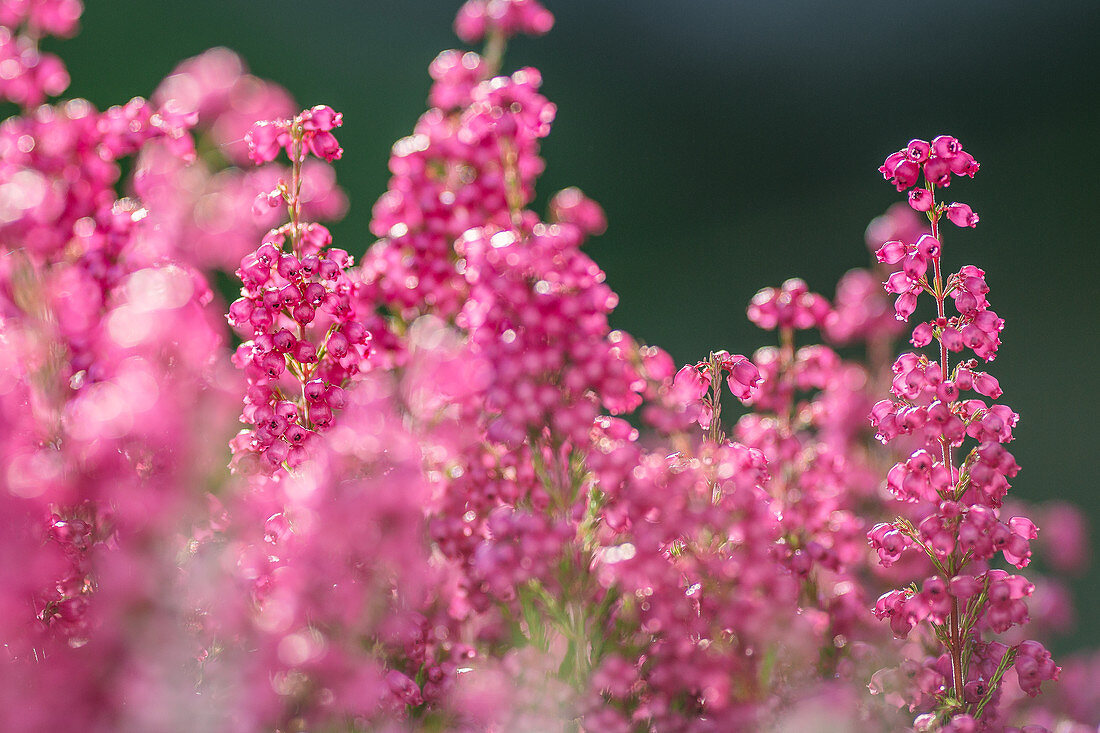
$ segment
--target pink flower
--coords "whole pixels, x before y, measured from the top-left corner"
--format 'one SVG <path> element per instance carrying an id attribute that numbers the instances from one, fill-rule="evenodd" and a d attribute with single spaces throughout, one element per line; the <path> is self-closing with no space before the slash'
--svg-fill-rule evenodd
<path id="1" fill-rule="evenodd" d="M 1030 519 L 1014 516 L 1006 525 L 997 515 L 1019 466 L 1002 444 L 1011 441 L 1019 416 L 1006 405 L 961 398 L 960 391 L 973 390 L 993 400 L 1001 396 L 1001 388 L 995 377 L 975 370 L 976 360 L 956 362 L 954 372 L 948 372 L 948 353 L 970 348 L 977 357 L 990 361 L 995 357 L 1004 323 L 989 307 L 985 272 L 970 264 L 943 278 L 941 241 L 925 234 L 913 246 L 897 241 L 883 243 L 878 252 L 879 262 L 901 267 L 887 276 L 885 290 L 897 294 L 896 315 L 904 319 L 915 310 L 918 295 L 928 292 L 936 301 L 937 319 L 914 326 L 910 342 L 918 348 L 940 341 L 940 363 L 918 353 L 904 353 L 894 362 L 891 392 L 897 400 L 882 400 L 871 409 L 871 421 L 883 443 L 910 434 L 923 446 L 887 472 L 887 489 L 900 501 L 928 507 L 917 527 L 921 548 L 939 574 L 949 567 L 955 578 L 930 577 L 919 596 L 907 589 L 886 593 L 875 607 L 876 616 L 889 619 L 895 635 L 903 636 L 925 618 L 952 633 L 940 635 L 939 675 L 928 678 L 910 698 L 911 710 L 949 695 L 969 706 L 998 699 L 990 681 L 1009 649 L 1000 643 L 965 640 L 954 630 L 962 603 L 980 627 L 999 633 L 1028 622 L 1027 598 L 1035 587 L 1024 578 L 985 568 L 997 552 L 1018 569 L 1028 566 L 1037 529 Z M 910 207 L 928 212 L 934 233 L 943 215 L 960 227 L 973 227 L 979 220 L 967 204 L 936 205 L 935 188 L 948 186 L 952 175 L 973 175 L 978 166 L 953 137 L 939 136 L 929 145 L 915 139 L 906 150 L 887 159 L 882 172 L 888 177 L 907 162 L 921 161 L 928 188 L 909 192 Z M 1015 659 L 1021 686 L 1029 695 L 1037 694 L 1040 681 L 1056 677 L 1058 671 L 1040 645 Z M 899 529 L 912 536 L 915 521 L 876 526 L 868 536 L 884 567 L 895 563 L 903 545 L 890 537 Z M 946 730 L 976 730 L 974 717 L 956 715 Z M 968 679 L 961 661 L 969 654 L 981 670 L 979 679 Z M 979 443 L 964 457 L 955 453 L 968 435 Z M 944 303 L 950 295 L 959 316 L 948 317 Z M 917 719 L 917 729 L 934 724 L 934 715 Z"/>
<path id="2" fill-rule="evenodd" d="M 933 204 L 933 195 L 926 189 L 920 188 L 916 188 L 908 192 L 908 201 L 910 206 L 917 211 L 926 212 L 930 210 Z"/>
<path id="3" fill-rule="evenodd" d="M 470 104 L 472 92 L 476 85 L 488 77 L 491 73 L 484 60 L 476 53 L 448 50 L 440 53 L 432 62 L 429 68 L 429 73 L 434 81 L 429 93 L 429 102 L 432 106 L 447 110 L 463 107 Z"/>
<path id="4" fill-rule="evenodd" d="M 521 33 L 532 35 L 543 35 L 553 27 L 554 18 L 537 0 L 468 0 L 460 9 L 454 23 L 454 30 L 459 37 L 468 43 L 474 43 L 481 40 L 488 34 L 494 32 L 500 33 L 506 38 Z"/>
<path id="5" fill-rule="evenodd" d="M 390 690 L 398 699 L 403 705 L 418 706 L 423 702 L 422 694 L 420 689 L 413 680 L 406 675 L 396 670 L 390 670 L 386 675 L 386 682 Z"/>
<path id="6" fill-rule="evenodd" d="M 876 253 L 877 258 L 880 263 L 887 264 L 896 264 L 902 260 L 906 255 L 908 251 L 907 245 L 900 241 L 893 240 L 883 243 Z"/>
<path id="7" fill-rule="evenodd" d="M 819 294 L 810 292 L 807 283 L 799 278 L 791 278 L 783 283 L 780 288 L 762 288 L 752 299 L 746 311 L 751 322 L 764 329 L 787 328 L 802 330 L 823 325 L 830 311 L 829 303 Z"/>
<path id="8" fill-rule="evenodd" d="M 963 150 L 957 138 L 945 135 L 940 135 L 933 139 L 932 144 L 932 150 L 936 156 L 946 159 L 951 159 Z"/>
<path id="9" fill-rule="evenodd" d="M 326 132 L 341 126 L 342 124 L 342 114 L 334 111 L 332 108 L 326 105 L 318 105 L 302 113 L 302 126 L 304 130 L 314 132 Z"/>
<path id="10" fill-rule="evenodd" d="M 908 159 L 916 163 L 922 163 L 928 159 L 931 152 L 931 145 L 926 141 L 918 139 L 914 139 L 909 142 L 905 152 Z"/>
<path id="11" fill-rule="evenodd" d="M 749 399 L 762 381 L 759 370 L 750 360 L 740 355 L 732 355 L 723 364 L 723 368 L 728 371 L 727 383 L 731 392 L 740 399 L 745 400 Z"/>
<path id="12" fill-rule="evenodd" d="M 898 191 L 902 191 L 916 184 L 921 170 L 920 166 L 916 163 L 906 158 L 897 164 L 892 173 L 891 182 L 894 183 Z"/>
<path id="13" fill-rule="evenodd" d="M 550 201 L 549 208 L 552 220 L 574 224 L 580 227 L 588 235 L 593 236 L 603 234 L 607 228 L 607 220 L 602 208 L 594 201 L 586 197 L 580 189 L 575 187 L 570 187 L 558 192 Z"/>
<path id="14" fill-rule="evenodd" d="M 961 150 L 955 157 L 951 158 L 949 162 L 952 172 L 956 175 L 966 175 L 972 179 L 980 167 L 971 154 Z"/>
<path id="15" fill-rule="evenodd" d="M 919 348 L 927 345 L 932 341 L 933 335 L 933 329 L 930 323 L 925 322 L 918 324 L 914 329 L 910 341 L 914 346 Z"/>
<path id="16" fill-rule="evenodd" d="M 923 170 L 926 180 L 930 183 L 940 187 L 945 187 L 950 185 L 951 170 L 947 161 L 941 158 L 933 157 L 926 161 L 923 166 Z"/>
<path id="17" fill-rule="evenodd" d="M 274 160 L 290 139 L 284 123 L 276 122 L 256 122 L 246 136 L 250 159 L 257 164 L 263 164 Z"/>
<path id="18" fill-rule="evenodd" d="M 318 131 L 311 133 L 307 133 L 305 139 L 311 152 L 316 156 L 330 162 L 342 158 L 343 150 L 335 137 L 330 132 L 324 131 Z"/>
<path id="19" fill-rule="evenodd" d="M 952 203 L 947 207 L 946 212 L 948 219 L 957 226 L 962 227 L 975 227 L 979 221 L 979 217 L 967 204 L 957 203 Z"/>

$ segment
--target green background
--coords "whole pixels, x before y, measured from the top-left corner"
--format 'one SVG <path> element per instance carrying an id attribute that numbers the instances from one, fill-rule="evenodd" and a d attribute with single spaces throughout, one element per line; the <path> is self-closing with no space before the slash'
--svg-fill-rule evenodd
<path id="1" fill-rule="evenodd" d="M 976 264 L 987 271 L 992 305 L 1007 322 L 1000 357 L 992 366 L 1021 422 L 1012 448 L 1022 468 L 1014 494 L 1025 499 L 1069 499 L 1081 505 L 1100 528 L 1100 503 L 1095 494 L 1096 457 L 1097 269 L 1094 252 L 1100 169 L 1098 116 L 1100 11 L 1096 2 L 847 2 L 696 0 L 546 0 L 559 21 L 550 36 L 514 42 L 505 68 L 530 64 L 543 70 L 545 93 L 559 105 L 558 121 L 543 150 L 549 167 L 540 184 L 540 199 L 567 185 L 577 185 L 603 204 L 611 221 L 607 234 L 587 245 L 622 298 L 612 323 L 669 350 L 679 362 L 694 361 L 716 347 L 749 354 L 767 338 L 744 319 L 744 307 L 755 290 L 797 274 L 828 296 L 840 274 L 869 260 L 861 237 L 866 223 L 900 198 L 875 170 L 885 156 L 915 137 L 954 133 L 983 165 L 975 181 L 959 181 L 948 193 L 971 204 L 983 219 L 977 230 L 945 232 L 947 262 Z M 339 244 L 356 254 L 369 246 L 369 208 L 386 187 L 388 148 L 409 131 L 426 104 L 428 64 L 438 51 L 458 44 L 449 27 L 458 3 L 433 0 L 287 2 L 283 0 L 90 0 L 78 38 L 48 44 L 69 62 L 73 93 L 102 106 L 149 94 L 178 61 L 217 44 L 242 53 L 254 73 L 286 85 L 304 106 L 325 102 L 346 113 L 338 175 L 353 203 L 348 215 L 335 229 Z M 1100 568 L 1076 583 L 1082 626 L 1078 641 L 1100 644 L 1100 625 L 1088 623 L 1100 601 Z"/>

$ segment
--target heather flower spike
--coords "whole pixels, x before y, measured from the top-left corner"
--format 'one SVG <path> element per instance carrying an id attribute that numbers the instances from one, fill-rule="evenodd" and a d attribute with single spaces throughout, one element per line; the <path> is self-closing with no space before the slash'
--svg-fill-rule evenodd
<path id="1" fill-rule="evenodd" d="M 1007 647 L 991 638 L 1028 621 L 1027 599 L 1035 587 L 1023 578 L 990 566 L 997 554 L 1016 569 L 1027 566 L 1031 556 L 1030 544 L 1039 534 L 1033 521 L 1021 516 L 1005 522 L 1000 513 L 1012 478 L 1020 468 L 1003 445 L 1010 441 L 1019 416 L 1005 405 L 992 403 L 1002 395 L 996 378 L 979 370 L 975 358 L 950 363 L 950 354 L 968 349 L 981 360 L 993 361 L 1004 323 L 989 307 L 985 272 L 969 264 L 951 275 L 942 269 L 942 217 L 961 227 L 974 227 L 979 217 L 966 205 L 936 203 L 936 190 L 949 184 L 951 175 L 972 175 L 979 167 L 953 136 L 939 136 L 929 144 L 914 139 L 906 149 L 887 158 L 881 171 L 900 191 L 917 184 L 915 173 L 905 165 L 922 165 L 924 184 L 908 194 L 912 208 L 926 212 L 932 232 L 912 244 L 888 241 L 876 252 L 880 262 L 897 267 L 884 286 L 897 295 L 896 316 L 905 321 L 915 312 L 918 298 L 928 293 L 936 304 L 935 318 L 915 325 L 910 342 L 918 348 L 938 341 L 935 355 L 903 353 L 893 365 L 892 397 L 873 406 L 871 419 L 883 443 L 904 437 L 917 450 L 890 470 L 886 486 L 898 501 L 913 505 L 908 517 L 875 526 L 867 537 L 885 567 L 898 562 L 907 551 L 925 554 L 931 575 L 910 587 L 885 593 L 874 607 L 876 617 L 889 620 L 895 636 L 903 639 L 925 624 L 933 633 L 925 639 L 938 650 L 924 664 L 924 692 L 911 707 L 927 710 L 917 720 L 918 730 L 1000 730 L 996 703 L 1005 672 L 1014 667 L 1022 690 L 1032 696 L 1038 694 L 1041 681 L 1057 679 L 1060 671 L 1041 644 L 1026 640 Z M 949 315 L 945 304 L 952 298 L 956 315 Z M 965 397 L 971 390 L 992 401 Z M 968 437 L 975 443 L 961 452 Z"/>
<path id="2" fill-rule="evenodd" d="M 255 252 L 243 258 L 237 274 L 242 280 L 241 298 L 230 305 L 228 319 L 248 339 L 237 350 L 233 362 L 245 372 L 249 383 L 242 420 L 252 426 L 232 441 L 235 464 L 247 456 L 260 457 L 267 471 L 298 467 L 308 458 L 315 435 L 329 429 L 345 400 L 343 388 L 365 368 L 372 336 L 354 314 L 355 284 L 344 271 L 354 263 L 346 251 L 330 247 L 332 237 L 323 225 L 301 221 L 303 168 L 308 153 L 331 162 L 343 154 L 331 131 L 342 124 L 342 115 L 321 104 L 290 119 L 256 123 L 247 135 L 250 157 L 257 163 L 267 163 L 284 150 L 292 163 L 290 181 L 280 180 L 275 191 L 261 193 L 256 202 L 263 208 L 285 201 L 289 222 L 270 231 Z"/>

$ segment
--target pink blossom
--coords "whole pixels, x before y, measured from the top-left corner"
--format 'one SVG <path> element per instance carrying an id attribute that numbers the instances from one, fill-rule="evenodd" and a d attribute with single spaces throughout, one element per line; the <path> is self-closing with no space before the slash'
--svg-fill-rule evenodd
<path id="1" fill-rule="evenodd" d="M 490 33 L 500 33 L 506 38 L 519 33 L 534 35 L 543 35 L 551 29 L 554 20 L 552 15 L 536 0 L 468 0 L 460 9 L 454 23 L 455 33 L 464 41 L 471 43 L 477 42 Z"/>
<path id="2" fill-rule="evenodd" d="M 304 130 L 311 132 L 328 132 L 342 125 L 342 114 L 334 111 L 332 108 L 326 105 L 318 105 L 302 113 L 302 126 Z"/>
<path id="3" fill-rule="evenodd" d="M 908 196 L 908 200 L 909 204 L 915 211 L 926 212 L 930 210 L 932 206 L 932 194 L 926 189 L 916 188 L 909 191 Z"/>
<path id="4" fill-rule="evenodd" d="M 975 227 L 979 221 L 978 215 L 972 211 L 968 204 L 952 203 L 946 208 L 946 214 L 949 220 L 957 226 L 962 227 Z"/>
<path id="5" fill-rule="evenodd" d="M 587 235 L 595 236 L 605 233 L 607 226 L 606 218 L 602 209 L 597 203 L 586 197 L 580 189 L 571 186 L 559 192 L 552 198 L 549 206 L 552 220 L 574 224 L 582 228 Z"/>
<path id="6" fill-rule="evenodd" d="M 342 157 L 343 151 L 335 137 L 331 133 L 324 130 L 319 130 L 313 132 L 306 137 L 306 142 L 310 151 L 316 156 L 330 162 L 338 159 Z"/>
<path id="7" fill-rule="evenodd" d="M 271 122 L 256 122 L 246 136 L 249 150 L 249 155 L 253 162 L 260 164 L 272 161 L 277 157 L 281 149 L 286 145 L 289 138 L 285 126 L 279 123 Z"/>

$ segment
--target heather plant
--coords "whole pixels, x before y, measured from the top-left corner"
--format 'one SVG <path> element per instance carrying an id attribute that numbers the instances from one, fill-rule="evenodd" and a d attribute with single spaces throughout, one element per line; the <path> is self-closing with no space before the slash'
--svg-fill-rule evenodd
<path id="1" fill-rule="evenodd" d="M 82 99 L 45 105 L 6 120 L 2 128 L 3 258 L 0 267 L 0 315 L 4 347 L 2 396 L 4 525 L 7 538 L 3 555 L 4 663 L 0 728 L 43 731 L 80 719 L 89 730 L 125 729 L 121 722 L 141 713 L 125 701 L 140 686 L 177 685 L 181 675 L 145 651 L 158 639 L 169 656 L 187 653 L 182 633 L 188 612 L 169 591 L 177 583 L 180 520 L 203 511 L 202 487 L 218 473 L 223 450 L 203 438 L 224 421 L 224 337 L 210 308 L 212 294 L 201 274 L 167 257 L 142 205 L 115 189 L 122 161 L 157 140 L 185 158 L 192 154 L 187 119 L 138 100 L 100 112 Z"/>
<path id="2" fill-rule="evenodd" d="M 380 346 L 397 365 L 408 357 L 401 334 L 429 315 L 453 323 L 466 348 L 470 378 L 461 401 L 447 411 L 466 422 L 462 443 L 433 462 L 440 493 L 431 521 L 433 539 L 460 573 L 465 610 L 480 639 L 479 647 L 531 657 L 532 646 L 561 690 L 548 712 L 545 700 L 522 701 L 512 724 L 529 725 L 546 715 L 587 720 L 600 729 L 683 725 L 703 717 L 720 726 L 749 726 L 762 719 L 762 705 L 772 692 L 769 665 L 784 673 L 796 668 L 793 658 L 778 664 L 781 625 L 768 598 L 781 599 L 782 621 L 796 626 L 796 581 L 776 562 L 776 515 L 759 483 L 765 479 L 763 455 L 712 432 L 706 442 L 689 428 L 697 422 L 718 428 L 701 397 L 707 383 L 722 380 L 702 365 L 674 374 L 669 356 L 610 329 L 606 318 L 617 301 L 598 267 L 578 249 L 584 237 L 607 226 L 599 207 L 572 188 L 552 198 L 550 223 L 527 210 L 541 166 L 536 141 L 548 133 L 554 107 L 536 93 L 539 77 L 533 69 L 493 78 L 508 29 L 490 24 L 488 57 L 448 50 L 433 63 L 431 101 L 458 107 L 450 113 L 435 107 L 422 117 L 416 134 L 395 144 L 390 189 L 376 205 L 372 230 L 385 236 L 364 259 L 361 295 L 382 306 Z M 759 380 L 750 361 L 726 354 L 721 366 L 739 397 L 747 398 Z M 648 396 L 643 418 L 657 428 L 648 447 L 628 423 L 610 416 L 637 410 Z M 429 427 L 437 432 L 452 416 L 442 415 Z"/>
<path id="3" fill-rule="evenodd" d="M 609 226 L 602 208 L 574 186 L 549 197 L 544 216 L 536 210 L 541 148 L 557 113 L 533 67 L 503 72 L 509 38 L 548 33 L 554 17 L 536 0 L 470 0 L 459 9 L 454 32 L 483 51 L 444 50 L 430 65 L 429 109 L 391 150 L 389 184 L 371 212 L 372 243 L 334 244 L 322 221 L 342 217 L 347 201 L 334 180 L 342 115 L 324 104 L 300 109 L 283 88 L 250 75 L 235 53 L 217 48 L 179 64 L 150 97 L 99 112 L 83 99 L 40 104 L 68 86 L 62 62 L 36 50 L 42 35 L 71 36 L 82 8 L 70 0 L 0 1 L 0 95 L 22 109 L 0 126 L 0 527 L 0 729 L 122 731 L 728 731 L 925 730 L 1082 733 L 1100 722 L 1090 686 L 1096 658 L 1082 656 L 1057 667 L 1035 636 L 1044 640 L 1073 624 L 1063 580 L 1087 558 L 1086 530 L 1071 506 L 1024 506 L 1005 497 L 1018 466 L 1005 449 L 1018 419 L 976 360 L 993 361 L 1004 322 L 990 309 L 984 271 L 968 264 L 949 276 L 941 263 L 943 220 L 971 228 L 979 219 L 967 205 L 936 200 L 956 175 L 974 176 L 978 163 L 951 137 L 912 142 L 881 169 L 909 200 L 872 221 L 865 235 L 879 265 L 845 274 L 831 302 L 797 277 L 754 296 L 747 316 L 774 340 L 748 357 L 721 349 L 678 369 L 670 354 L 611 325 L 618 298 L 585 245 Z M 924 292 L 936 302 L 936 315 L 911 329 L 916 349 L 938 343 L 937 355 L 888 356 Z M 234 268 L 239 297 L 226 305 L 207 279 Z M 1025 567 L 1035 553 L 1050 574 L 1022 577 L 997 566 Z"/>
<path id="4" fill-rule="evenodd" d="M 329 247 L 332 235 L 320 224 L 302 221 L 302 173 L 307 153 L 331 161 L 340 158 L 343 152 L 332 132 L 342 122 L 342 115 L 321 104 L 290 119 L 255 123 L 247 136 L 250 157 L 257 163 L 268 163 L 284 149 L 291 161 L 290 180 L 279 180 L 276 188 L 257 197 L 271 206 L 286 204 L 289 222 L 270 231 L 256 250 L 243 258 L 237 273 L 243 284 L 240 297 L 229 308 L 229 322 L 250 338 L 239 346 L 234 357 L 235 364 L 245 371 L 249 386 L 242 420 L 254 428 L 243 432 L 232 442 L 236 461 L 257 457 L 271 469 L 300 466 L 306 459 L 315 435 L 331 426 L 335 414 L 346 402 L 345 386 L 358 375 L 369 353 L 370 334 L 356 317 L 352 304 L 354 285 L 344 272 L 353 262 L 345 250 Z"/>
<path id="5" fill-rule="evenodd" d="M 1030 542 L 1038 536 L 1035 524 L 1023 515 L 1002 521 L 1000 509 L 1018 466 L 1002 444 L 1010 442 L 1019 416 L 1006 406 L 960 395 L 969 390 L 993 401 L 1002 396 L 997 378 L 978 369 L 977 360 L 961 360 L 951 368 L 949 355 L 968 349 L 987 363 L 995 358 L 1004 322 L 990 309 L 984 271 L 970 264 L 947 276 L 941 266 L 943 217 L 959 227 L 974 227 L 980 220 L 967 204 L 936 202 L 936 191 L 950 185 L 952 175 L 973 177 L 979 166 L 954 137 L 943 135 L 929 143 L 915 138 L 906 148 L 889 156 L 880 171 L 901 191 L 907 190 L 911 208 L 927 212 L 932 231 L 912 244 L 888 240 L 876 253 L 881 263 L 902 266 L 887 279 L 886 289 L 898 295 L 894 308 L 900 321 L 913 315 L 919 294 L 928 293 L 936 302 L 936 318 L 916 325 L 909 340 L 918 348 L 938 341 L 939 361 L 914 352 L 902 354 L 894 364 L 890 400 L 879 401 L 871 412 L 881 441 L 912 433 L 924 445 L 890 470 L 886 486 L 899 501 L 922 505 L 916 516 L 876 525 L 867 536 L 885 566 L 910 549 L 924 553 L 935 572 L 920 583 L 884 594 L 875 605 L 875 616 L 889 620 L 895 635 L 903 639 L 925 620 L 932 632 L 930 657 L 913 661 L 924 668 L 904 693 L 912 710 L 922 710 L 917 725 L 955 731 L 982 730 L 997 726 L 997 701 L 1004 674 L 1013 668 L 1022 691 L 1035 696 L 1042 681 L 1057 679 L 1059 670 L 1043 645 L 1030 639 L 1008 646 L 991 637 L 1029 620 L 1025 600 L 1035 588 L 1027 579 L 990 565 L 998 552 L 1011 567 L 1024 568 L 1031 558 Z M 969 436 L 978 443 L 960 459 L 955 454 Z M 944 305 L 950 296 L 958 315 L 948 316 Z M 924 185 L 914 188 L 923 173 Z"/>
<path id="6" fill-rule="evenodd" d="M 813 328 L 852 335 L 863 326 L 869 333 L 867 313 L 835 309 L 823 296 L 810 292 L 806 282 L 792 278 L 779 287 L 760 290 L 749 305 L 748 316 L 758 327 L 778 333 L 778 344 L 757 349 L 753 360 L 763 377 L 759 391 L 750 399 L 753 411 L 741 417 L 736 426 L 737 439 L 762 451 L 770 466 L 779 467 L 767 485 L 781 518 L 783 531 L 779 548 L 792 575 L 800 580 L 800 605 L 808 612 L 822 613 L 819 672 L 827 677 L 850 665 L 849 652 L 864 653 L 868 643 L 877 641 L 864 612 L 869 584 L 864 543 L 866 510 L 875 505 L 877 482 L 867 448 L 868 374 L 861 365 L 843 359 L 826 344 L 797 345 L 795 340 Z"/>

